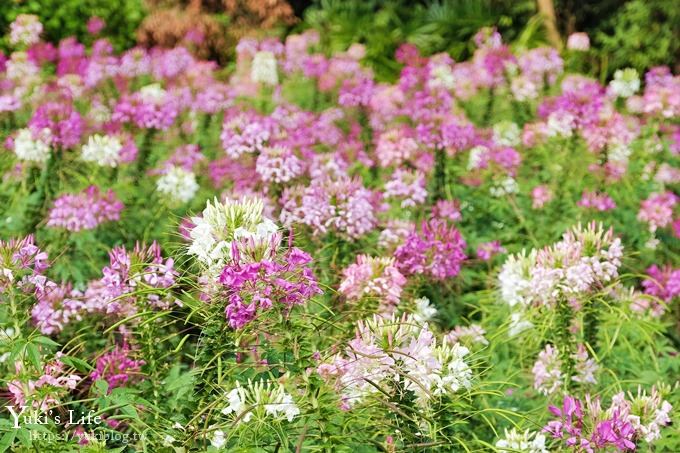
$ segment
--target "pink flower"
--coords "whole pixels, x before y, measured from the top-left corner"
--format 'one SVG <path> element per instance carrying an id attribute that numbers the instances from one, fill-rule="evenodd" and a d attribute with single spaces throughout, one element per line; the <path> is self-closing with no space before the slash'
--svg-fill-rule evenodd
<path id="1" fill-rule="evenodd" d="M 253 245 L 247 242 L 238 245 L 232 242 L 232 262 L 223 268 L 219 278 L 228 302 L 225 308 L 225 316 L 231 328 L 240 329 L 255 319 L 258 312 L 268 311 L 277 305 L 287 311 L 294 306 L 303 304 L 316 295 L 322 293 L 309 265 L 311 257 L 300 249 L 292 248 L 279 256 L 274 252 L 272 258 L 254 262 L 241 262 L 241 252 Z M 280 234 L 272 239 L 272 251 L 277 249 L 276 241 L 280 241 Z"/>
<path id="2" fill-rule="evenodd" d="M 605 193 L 601 193 L 588 191 L 584 191 L 581 200 L 576 204 L 580 207 L 593 209 L 602 212 L 610 210 L 616 208 L 616 204 L 612 198 Z"/>
<path id="3" fill-rule="evenodd" d="M 103 195 L 97 186 L 90 186 L 80 194 L 65 194 L 55 200 L 48 216 L 47 227 L 64 228 L 74 233 L 86 229 L 93 229 L 105 222 L 119 220 L 121 212 L 124 206 L 117 198 L 114 192 L 110 189 Z"/>
<path id="4" fill-rule="evenodd" d="M 98 17 L 94 16 L 88 20 L 86 27 L 89 34 L 95 35 L 99 33 L 105 26 L 106 24 L 103 19 Z"/>
<path id="5" fill-rule="evenodd" d="M 546 185 L 540 185 L 533 188 L 531 192 L 532 200 L 533 198 L 532 207 L 535 209 L 539 209 L 552 200 L 553 196 L 550 190 Z"/>
<path id="6" fill-rule="evenodd" d="M 410 171 L 399 168 L 392 174 L 392 178 L 385 185 L 385 196 L 388 198 L 395 198 L 401 200 L 401 208 L 412 207 L 424 203 L 427 196 L 427 192 L 425 188 L 425 177 L 423 173 L 416 171 Z"/>
<path id="7" fill-rule="evenodd" d="M 668 191 L 661 193 L 652 193 L 647 199 L 642 201 L 640 209 L 637 216 L 639 220 L 648 223 L 650 231 L 653 232 L 660 227 L 662 228 L 668 226 L 673 220 L 673 210 L 678 198 L 674 193 Z"/>
<path id="8" fill-rule="evenodd" d="M 581 32 L 577 32 L 569 35 L 567 42 L 567 49 L 577 51 L 588 51 L 590 48 L 590 41 L 589 36 L 585 33 Z"/>
<path id="9" fill-rule="evenodd" d="M 113 388 L 124 386 L 137 378 L 141 377 L 141 368 L 146 362 L 142 360 L 134 360 L 130 358 L 131 350 L 127 344 L 122 347 L 116 346 L 113 350 L 102 355 L 97 359 L 95 370 L 89 375 L 93 381 L 104 379 L 108 384 L 110 393 Z"/>
<path id="10" fill-rule="evenodd" d="M 395 255 L 397 267 L 404 275 L 423 274 L 437 280 L 441 280 L 458 275 L 462 263 L 466 258 L 465 252 L 466 244 L 459 231 L 454 227 L 448 225 L 444 220 L 432 219 L 422 223 L 420 232 L 414 231 L 408 236 L 404 244 L 396 250 Z"/>
<path id="11" fill-rule="evenodd" d="M 661 269 L 656 265 L 653 265 L 646 270 L 649 277 L 642 282 L 645 293 L 659 298 L 669 303 L 673 298 L 680 295 L 680 269 L 675 269 L 670 266 L 666 266 Z"/>
<path id="12" fill-rule="evenodd" d="M 365 255 L 358 255 L 355 263 L 351 265 L 343 271 L 343 279 L 338 290 L 350 300 L 355 302 L 366 296 L 376 298 L 384 309 L 388 310 L 399 303 L 402 289 L 406 282 L 406 278 L 400 273 L 394 263 L 394 258 L 376 258 Z"/>
<path id="13" fill-rule="evenodd" d="M 504 253 L 506 251 L 504 247 L 501 246 L 500 242 L 496 240 L 496 241 L 487 242 L 479 244 L 478 248 L 476 253 L 478 258 L 484 261 L 488 261 L 496 255 L 500 253 Z"/>

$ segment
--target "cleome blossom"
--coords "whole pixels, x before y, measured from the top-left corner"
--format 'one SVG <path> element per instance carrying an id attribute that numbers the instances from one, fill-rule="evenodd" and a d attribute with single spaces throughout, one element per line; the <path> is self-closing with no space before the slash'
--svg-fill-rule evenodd
<path id="1" fill-rule="evenodd" d="M 410 315 L 405 314 L 400 318 L 393 315 L 387 318 L 376 315 L 371 319 L 359 322 L 354 339 L 349 342 L 344 353 L 336 356 L 329 362 L 319 365 L 316 372 L 329 381 L 334 382 L 341 395 L 343 409 L 350 409 L 372 395 L 382 396 L 384 391 L 398 398 L 400 389 L 404 389 L 414 397 L 417 404 L 423 407 L 427 406 L 431 400 L 454 394 L 472 386 L 472 371 L 463 358 L 470 352 L 467 348 L 457 343 L 438 342 L 426 323 L 421 325 Z"/>
<path id="2" fill-rule="evenodd" d="M 252 420 L 272 419 L 278 421 L 286 420 L 290 422 L 300 414 L 300 410 L 290 394 L 286 392 L 283 385 L 270 382 L 259 381 L 255 382 L 249 380 L 244 387 L 237 381 L 235 387 L 225 396 L 229 404 L 221 410 L 222 414 L 233 417 L 237 424 L 248 423 Z"/>
<path id="3" fill-rule="evenodd" d="M 120 214 L 124 207 L 123 203 L 119 200 L 114 192 L 110 189 L 103 194 L 98 187 L 93 185 L 87 188 L 81 194 L 65 194 L 55 200 L 48 216 L 47 227 L 62 228 L 72 232 L 95 229 L 99 225 L 106 222 L 116 221 L 120 219 Z"/>
<path id="4" fill-rule="evenodd" d="M 660 438 L 660 428 L 671 423 L 669 415 L 672 408 L 671 404 L 662 399 L 658 389 L 653 387 L 649 396 L 639 389 L 636 396 L 629 393 L 629 401 L 623 392 L 613 396 L 611 406 L 606 410 L 602 408 L 600 398 L 585 397 L 585 405 L 577 398 L 566 394 L 562 407 L 549 406 L 549 410 L 556 419 L 548 422 L 543 431 L 564 442 L 566 446 L 578 451 L 632 451 L 643 441 L 649 444 Z"/>
<path id="5" fill-rule="evenodd" d="M 215 200 L 212 205 L 209 201 L 201 217 L 192 217 L 195 226 L 188 232 L 192 242 L 187 252 L 194 256 L 205 269 L 204 281 L 209 285 L 205 293 L 222 296 L 226 299 L 225 316 L 231 328 L 242 328 L 256 317 L 257 313 L 271 309 L 276 304 L 282 304 L 285 310 L 290 310 L 293 306 L 305 303 L 308 299 L 321 292 L 310 267 L 311 255 L 295 247 L 283 247 L 282 236 L 277 225 L 263 214 L 264 206 L 261 199 L 244 198 L 240 201 L 228 201 L 223 204 Z"/>
<path id="6" fill-rule="evenodd" d="M 191 217 L 194 226 L 189 232 L 191 243 L 188 250 L 188 255 L 193 255 L 213 279 L 217 277 L 226 263 L 231 260 L 232 248 L 232 241 L 240 239 L 251 239 L 266 250 L 271 242 L 271 238 L 278 232 L 278 226 L 271 220 L 263 215 L 264 205 L 262 199 L 245 197 L 238 201 L 228 200 L 223 204 L 216 199 L 211 203 L 209 200 L 201 216 Z"/>
<path id="7" fill-rule="evenodd" d="M 399 303 L 402 289 L 406 282 L 406 278 L 399 272 L 394 263 L 394 258 L 388 257 L 372 257 L 365 255 L 358 255 L 356 261 L 343 271 L 343 279 L 338 290 L 351 301 L 357 301 L 365 297 L 375 298 L 379 301 L 382 311 L 389 311 Z"/>
<path id="8" fill-rule="evenodd" d="M 612 228 L 605 231 L 601 225 L 591 223 L 587 227 L 577 226 L 565 233 L 562 240 L 541 250 L 533 250 L 528 254 L 524 252 L 509 257 L 503 266 L 499 275 L 501 298 L 510 306 L 551 305 L 563 296 L 572 297 L 598 289 L 618 276 L 618 271 L 623 253 L 623 247 L 619 238 L 614 237 Z"/>

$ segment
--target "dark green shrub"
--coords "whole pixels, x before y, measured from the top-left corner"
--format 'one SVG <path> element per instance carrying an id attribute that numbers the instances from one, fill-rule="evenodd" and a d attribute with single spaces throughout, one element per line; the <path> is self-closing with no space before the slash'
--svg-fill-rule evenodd
<path id="1" fill-rule="evenodd" d="M 135 44 L 135 31 L 144 16 L 143 0 L 2 0 L 0 4 L 0 31 L 5 35 L 11 22 L 20 14 L 36 14 L 44 25 L 43 40 L 54 42 L 69 36 L 76 36 L 80 41 L 88 39 L 87 24 L 89 17 L 96 16 L 102 18 L 106 23 L 106 27 L 103 32 L 109 38 L 116 49 L 120 51 Z"/>

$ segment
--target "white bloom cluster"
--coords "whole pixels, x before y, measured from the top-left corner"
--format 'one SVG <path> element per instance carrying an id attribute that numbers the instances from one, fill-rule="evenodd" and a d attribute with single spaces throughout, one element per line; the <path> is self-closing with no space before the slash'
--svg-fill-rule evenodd
<path id="1" fill-rule="evenodd" d="M 617 97 L 627 98 L 635 94 L 640 89 L 641 81 L 638 72 L 632 68 L 627 68 L 622 70 L 620 69 L 615 72 L 613 80 L 609 84 L 609 89 L 611 93 Z"/>
<path id="2" fill-rule="evenodd" d="M 506 195 L 515 194 L 519 192 L 519 187 L 515 179 L 511 176 L 507 176 L 507 177 L 500 181 L 490 188 L 490 194 L 495 197 L 502 197 Z"/>
<path id="3" fill-rule="evenodd" d="M 38 17 L 30 14 L 19 14 L 16 18 L 10 25 L 10 32 L 9 36 L 10 44 L 15 45 L 19 45 L 30 46 L 39 42 L 40 40 L 40 35 L 43 30 L 43 26 Z"/>
<path id="4" fill-rule="evenodd" d="M 218 429 L 213 432 L 213 436 L 210 440 L 211 444 L 214 448 L 220 449 L 226 445 L 226 439 L 224 431 Z"/>
<path id="5" fill-rule="evenodd" d="M 263 83 L 269 85 L 278 85 L 277 61 L 275 55 L 269 51 L 259 51 L 253 56 L 251 71 L 251 80 L 254 82 Z"/>
<path id="6" fill-rule="evenodd" d="M 431 76 L 427 83 L 429 88 L 443 88 L 447 90 L 454 88 L 456 80 L 452 69 L 450 65 L 445 63 L 441 63 L 434 66 L 431 70 Z"/>
<path id="7" fill-rule="evenodd" d="M 140 89 L 139 93 L 142 99 L 145 103 L 152 104 L 161 104 L 165 99 L 167 93 L 166 92 L 159 83 L 154 83 L 145 86 Z"/>
<path id="8" fill-rule="evenodd" d="M 201 217 L 192 217 L 191 220 L 195 226 L 190 230 L 191 244 L 187 253 L 195 256 L 202 265 L 207 269 L 210 276 L 215 277 L 221 270 L 225 263 L 230 260 L 231 252 L 231 243 L 235 240 L 248 239 L 260 244 L 266 249 L 272 242 L 272 237 L 278 232 L 278 226 L 271 220 L 263 215 L 264 206 L 262 200 L 258 198 L 244 198 L 238 201 L 229 200 L 221 204 L 216 198 L 212 204 L 208 201 Z"/>
<path id="9" fill-rule="evenodd" d="M 430 320 L 437 315 L 437 309 L 431 305 L 430 300 L 426 297 L 416 298 L 414 302 L 416 303 L 415 311 L 413 317 L 416 321 L 420 323 L 424 323 Z"/>
<path id="10" fill-rule="evenodd" d="M 543 453 L 547 453 L 550 451 L 545 447 L 546 438 L 542 433 L 529 431 L 520 432 L 513 428 L 509 431 L 505 428 L 505 438 L 497 440 L 496 447 L 502 452 L 510 452 Z"/>
<path id="11" fill-rule="evenodd" d="M 485 160 L 485 156 L 489 151 L 487 147 L 479 145 L 481 146 L 476 146 L 470 149 L 468 160 L 467 169 L 472 170 L 479 168 L 480 166 Z"/>
<path id="12" fill-rule="evenodd" d="M 521 132 L 520 128 L 516 123 L 509 121 L 502 121 L 497 123 L 493 127 L 493 138 L 496 143 L 503 146 L 516 146 L 520 144 Z"/>
<path id="13" fill-rule="evenodd" d="M 528 255 L 524 252 L 508 257 L 499 275 L 501 298 L 512 307 L 518 304 L 523 306 L 553 303 L 561 294 L 569 296 L 587 292 L 597 288 L 617 277 L 623 251 L 623 247 L 619 238 L 614 237 L 611 229 L 604 231 L 602 225 L 592 224 L 583 229 L 580 225 L 565 233 L 562 240 L 540 251 L 532 250 Z"/>
<path id="14" fill-rule="evenodd" d="M 571 137 L 576 126 L 576 118 L 571 114 L 567 112 L 553 112 L 549 114 L 546 124 L 546 132 L 549 137 L 557 136 L 567 138 Z"/>
<path id="15" fill-rule="evenodd" d="M 199 189 L 195 174 L 178 166 L 173 166 L 168 169 L 166 173 L 159 178 L 156 185 L 158 192 L 168 197 L 173 203 L 182 204 L 191 200 Z"/>
<path id="16" fill-rule="evenodd" d="M 14 140 L 14 151 L 17 157 L 21 160 L 39 163 L 43 163 L 47 161 L 49 157 L 50 150 L 49 141 L 50 133 L 49 129 L 44 129 L 40 138 L 35 138 L 31 130 L 27 129 L 21 129 L 18 132 Z"/>
<path id="17" fill-rule="evenodd" d="M 340 354 L 334 358 L 332 362 L 320 365 L 317 370 L 320 375 L 327 379 L 335 381 L 337 389 L 341 393 L 344 407 L 348 409 L 370 395 L 385 392 L 395 392 L 403 388 L 413 394 L 417 403 L 421 406 L 427 406 L 430 400 L 438 396 L 453 394 L 464 388 L 469 389 L 472 384 L 472 371 L 464 359 L 470 350 L 460 344 L 438 343 L 427 324 L 420 324 L 410 315 L 405 315 L 401 318 L 393 317 L 381 317 L 377 315 L 371 319 L 359 323 L 356 338 L 350 341 L 344 355 Z"/>
<path id="18" fill-rule="evenodd" d="M 118 138 L 112 136 L 95 134 L 89 137 L 87 144 L 82 147 L 81 157 L 84 161 L 96 163 L 100 166 L 116 167 L 120 162 L 120 152 L 123 147 Z"/>
<path id="19" fill-rule="evenodd" d="M 40 69 L 29 57 L 28 52 L 18 51 L 12 53 L 9 60 L 6 64 L 6 77 L 11 80 L 17 82 L 18 85 L 26 86 L 36 79 Z"/>
<path id="20" fill-rule="evenodd" d="M 290 423 L 300 412 L 291 395 L 287 393 L 282 384 L 274 385 L 270 382 L 259 381 L 255 383 L 249 380 L 245 387 L 236 382 L 236 387 L 229 392 L 226 397 L 229 404 L 221 412 L 225 415 L 233 415 L 239 423 L 247 423 L 255 417 L 260 419 L 269 418 L 279 421 L 285 419 Z"/>

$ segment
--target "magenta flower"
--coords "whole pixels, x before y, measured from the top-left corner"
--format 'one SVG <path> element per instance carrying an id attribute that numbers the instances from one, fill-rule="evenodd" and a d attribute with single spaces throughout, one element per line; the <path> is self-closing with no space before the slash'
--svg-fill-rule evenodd
<path id="1" fill-rule="evenodd" d="M 680 295 L 680 269 L 675 269 L 670 266 L 666 266 L 660 269 L 656 264 L 647 269 L 647 273 L 649 277 L 643 280 L 642 284 L 645 293 L 659 298 L 669 303 L 673 298 Z"/>
<path id="2" fill-rule="evenodd" d="M 130 358 L 131 350 L 127 344 L 122 347 L 116 346 L 113 350 L 102 355 L 97 359 L 95 370 L 90 374 L 90 378 L 94 381 L 102 379 L 108 383 L 109 388 L 109 392 L 114 388 L 124 386 L 141 376 L 141 367 L 145 364 L 145 360 L 134 360 Z"/>
<path id="3" fill-rule="evenodd" d="M 123 203 L 119 201 L 114 192 L 110 189 L 105 193 L 101 193 L 97 186 L 90 186 L 79 194 L 65 194 L 55 200 L 48 216 L 47 226 L 66 229 L 73 232 L 92 229 L 103 223 L 120 220 L 120 213 L 124 207 Z"/>
<path id="4" fill-rule="evenodd" d="M 312 257 L 298 248 L 291 248 L 279 258 L 266 259 L 256 262 L 241 262 L 242 251 L 238 248 L 249 248 L 247 243 L 237 245 L 235 241 L 232 245 L 232 262 L 223 268 L 219 278 L 228 302 L 225 308 L 225 315 L 230 326 L 234 329 L 240 329 L 255 319 L 258 311 L 267 311 L 279 303 L 285 311 L 290 310 L 293 306 L 303 304 L 313 296 L 322 293 L 309 266 Z"/>

